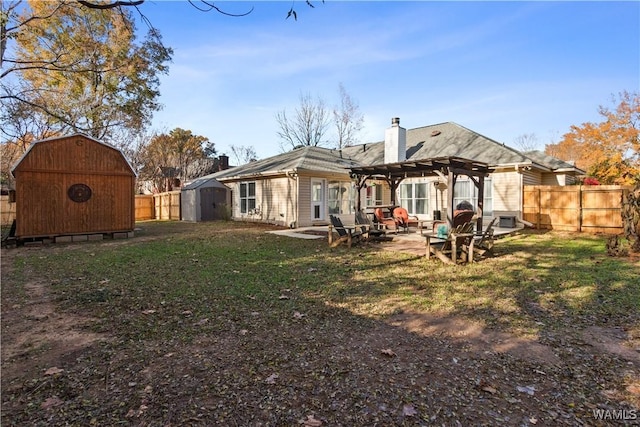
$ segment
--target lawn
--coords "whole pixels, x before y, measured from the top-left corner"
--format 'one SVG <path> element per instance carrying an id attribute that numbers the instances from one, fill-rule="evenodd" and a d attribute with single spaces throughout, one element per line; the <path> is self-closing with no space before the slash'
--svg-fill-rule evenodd
<path id="1" fill-rule="evenodd" d="M 270 226 L 223 222 L 208 223 L 142 222 L 134 239 L 2 250 L 2 425 L 307 425 L 344 426 L 395 425 L 621 425 L 617 419 L 597 420 L 594 414 L 640 419 L 640 264 L 637 259 L 606 257 L 604 236 L 526 232 L 498 240 L 495 258 L 464 266 L 453 266 L 407 253 L 380 250 L 380 244 L 330 249 L 325 240 L 304 240 L 266 233 Z"/>

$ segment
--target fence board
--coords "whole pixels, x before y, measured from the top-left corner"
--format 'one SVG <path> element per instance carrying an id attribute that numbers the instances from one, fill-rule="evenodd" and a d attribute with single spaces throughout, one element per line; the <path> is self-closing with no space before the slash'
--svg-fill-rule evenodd
<path id="1" fill-rule="evenodd" d="M 155 218 L 154 207 L 154 200 L 153 195 L 135 195 L 135 217 L 136 221 L 150 220 Z"/>
<path id="2" fill-rule="evenodd" d="M 631 188 L 624 186 L 525 186 L 523 194 L 523 219 L 533 224 L 540 229 L 551 229 L 565 231 L 599 232 L 617 234 L 623 231 L 621 215 L 621 206 L 623 195 Z"/>
<path id="3" fill-rule="evenodd" d="M 16 216 L 16 203 L 9 203 L 9 195 L 0 195 L 0 225 L 11 225 Z"/>
<path id="4" fill-rule="evenodd" d="M 181 220 L 181 215 L 180 209 L 181 191 L 171 191 L 153 195 L 155 211 L 155 219 L 160 220 Z"/>

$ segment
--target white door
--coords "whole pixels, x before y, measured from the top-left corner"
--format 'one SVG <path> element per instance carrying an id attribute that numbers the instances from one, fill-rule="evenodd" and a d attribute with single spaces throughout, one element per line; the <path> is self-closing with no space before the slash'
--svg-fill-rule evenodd
<path id="1" fill-rule="evenodd" d="M 325 203 L 324 199 L 325 187 L 323 180 L 312 180 L 311 185 L 311 220 L 325 220 Z"/>

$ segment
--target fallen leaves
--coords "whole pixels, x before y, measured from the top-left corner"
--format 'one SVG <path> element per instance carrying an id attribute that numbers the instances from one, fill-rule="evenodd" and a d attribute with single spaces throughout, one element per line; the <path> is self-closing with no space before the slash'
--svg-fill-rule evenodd
<path id="1" fill-rule="evenodd" d="M 384 349 L 380 351 L 381 353 L 382 354 L 386 356 L 391 358 L 397 356 L 395 352 L 389 348 L 388 349 Z"/>
<path id="2" fill-rule="evenodd" d="M 526 393 L 533 396 L 534 395 L 536 390 L 535 386 L 517 386 L 516 388 L 518 392 Z"/>
<path id="3" fill-rule="evenodd" d="M 300 423 L 304 425 L 306 427 L 319 427 L 323 425 L 322 421 L 315 418 L 314 415 L 307 415 L 307 418 L 301 421 Z"/>
<path id="4" fill-rule="evenodd" d="M 48 410 L 54 407 L 62 405 L 64 402 L 56 396 L 53 396 L 46 399 L 41 403 L 40 407 L 43 409 Z"/>
<path id="5" fill-rule="evenodd" d="M 417 415 L 418 413 L 414 406 L 410 404 L 405 404 L 403 407 L 403 408 L 402 412 L 405 417 L 412 417 Z"/>
<path id="6" fill-rule="evenodd" d="M 64 369 L 63 369 L 56 367 L 49 367 L 44 373 L 45 376 L 60 374 L 60 373 L 64 372 Z"/>
<path id="7" fill-rule="evenodd" d="M 274 373 L 265 379 L 265 383 L 270 384 L 275 384 L 279 376 L 277 373 Z"/>

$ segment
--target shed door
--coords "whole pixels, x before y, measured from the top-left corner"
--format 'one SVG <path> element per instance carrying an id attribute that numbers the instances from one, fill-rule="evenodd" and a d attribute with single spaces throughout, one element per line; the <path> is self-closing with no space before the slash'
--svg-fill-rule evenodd
<path id="1" fill-rule="evenodd" d="M 219 220 L 224 218 L 224 212 L 226 201 L 226 190 L 221 188 L 210 187 L 208 188 L 202 188 L 200 191 L 201 219 L 203 221 Z"/>

